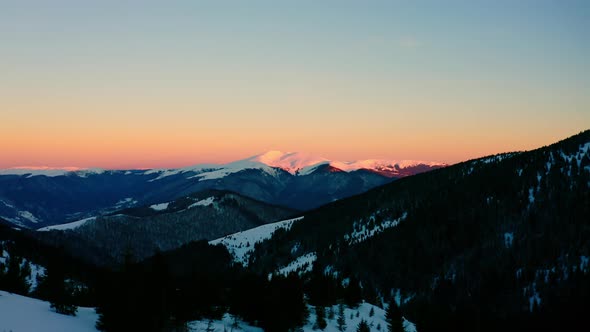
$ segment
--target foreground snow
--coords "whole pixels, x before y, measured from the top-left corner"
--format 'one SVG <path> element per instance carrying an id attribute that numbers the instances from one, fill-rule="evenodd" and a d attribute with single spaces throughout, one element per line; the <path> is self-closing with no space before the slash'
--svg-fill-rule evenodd
<path id="1" fill-rule="evenodd" d="M 50 304 L 47 302 L 10 293 L 4 291 L 0 291 L 0 331 L 29 332 L 35 332 L 39 331 L 50 332 L 76 332 L 97 331 L 95 326 L 98 316 L 93 308 L 78 308 L 77 316 L 67 316 L 56 313 L 50 309 Z"/>
<path id="2" fill-rule="evenodd" d="M 267 224 L 244 231 L 228 235 L 222 238 L 210 241 L 209 244 L 214 245 L 221 244 L 226 247 L 234 259 L 234 261 L 247 265 L 248 259 L 250 255 L 254 250 L 255 244 L 271 238 L 275 231 L 279 229 L 290 229 L 293 223 L 302 219 L 304 217 L 300 217 Z"/>

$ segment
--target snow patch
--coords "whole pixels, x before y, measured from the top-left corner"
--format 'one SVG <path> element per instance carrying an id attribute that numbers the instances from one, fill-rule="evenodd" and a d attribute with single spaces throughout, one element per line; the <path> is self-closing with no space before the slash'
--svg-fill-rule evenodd
<path id="1" fill-rule="evenodd" d="M 313 263 L 317 260 L 317 256 L 315 252 L 313 252 L 301 256 L 292 261 L 288 265 L 281 268 L 274 273 L 277 275 L 283 275 L 285 276 L 291 273 L 296 272 L 300 275 L 311 271 L 313 267 Z M 271 279 L 273 274 L 269 274 L 269 279 Z"/>
<path id="2" fill-rule="evenodd" d="M 31 269 L 31 273 L 30 274 L 27 278 L 27 280 L 30 285 L 30 291 L 34 291 L 37 287 L 37 282 L 39 277 L 45 276 L 46 270 L 43 266 L 38 265 L 31 262 L 29 262 L 29 265 Z M 26 260 L 23 261 L 26 262 Z"/>
<path id="3" fill-rule="evenodd" d="M 300 217 L 263 225 L 244 231 L 228 235 L 219 239 L 210 241 L 209 244 L 214 245 L 220 244 L 226 247 L 236 262 L 240 263 L 247 267 L 249 257 L 254 250 L 255 244 L 271 238 L 275 231 L 279 229 L 290 229 L 294 222 L 300 221 L 304 217 Z"/>
<path id="4" fill-rule="evenodd" d="M 47 231 L 56 230 L 60 231 L 67 230 L 72 230 L 77 228 L 91 221 L 96 220 L 96 217 L 91 217 L 87 218 L 76 221 L 69 223 L 57 225 L 49 226 L 38 229 L 36 230 L 39 231 Z"/>
<path id="5" fill-rule="evenodd" d="M 157 211 L 162 211 L 167 209 L 169 204 L 171 203 L 167 202 L 166 203 L 162 203 L 156 204 L 150 206 L 151 209 Z"/>
<path id="6" fill-rule="evenodd" d="M 30 221 L 34 223 L 38 223 L 41 221 L 30 212 L 28 211 L 19 211 L 18 213 L 18 217 L 19 216 Z"/>
<path id="7" fill-rule="evenodd" d="M 209 206 L 214 203 L 215 197 L 208 197 L 208 198 L 201 200 L 192 204 L 188 207 L 189 209 L 192 208 L 199 206 Z"/>
<path id="8" fill-rule="evenodd" d="M 362 220 L 358 222 L 354 222 L 353 227 L 353 232 L 344 236 L 344 240 L 350 245 L 356 244 L 364 241 L 374 236 L 383 232 L 387 229 L 397 226 L 399 223 L 407 218 L 407 212 L 404 212 L 401 217 L 391 220 L 385 220 L 380 223 L 375 223 L 376 216 L 375 214 L 371 215 L 367 221 Z"/>

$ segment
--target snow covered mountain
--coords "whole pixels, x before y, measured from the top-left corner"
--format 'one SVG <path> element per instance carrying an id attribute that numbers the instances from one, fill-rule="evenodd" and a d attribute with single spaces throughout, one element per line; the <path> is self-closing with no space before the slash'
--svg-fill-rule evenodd
<path id="1" fill-rule="evenodd" d="M 300 176 L 308 175 L 317 170 L 320 166 L 329 165 L 336 171 L 350 172 L 360 170 L 365 170 L 377 173 L 389 177 L 401 177 L 415 174 L 436 168 L 447 166 L 445 163 L 408 160 L 387 160 L 373 159 L 353 161 L 335 161 L 305 153 L 295 152 L 270 151 L 245 159 L 225 164 L 203 164 L 185 168 L 175 169 L 154 169 L 146 171 L 147 174 L 158 174 L 158 179 L 173 175 L 184 173 L 194 173 L 196 178 L 201 180 L 216 179 L 248 169 L 261 169 L 272 175 L 276 174 L 278 168 L 293 175 Z"/>
<path id="2" fill-rule="evenodd" d="M 16 168 L 0 170 L 0 216 L 18 227 L 37 228 L 76 221 L 130 207 L 154 204 L 169 201 L 204 190 L 213 189 L 233 191 L 268 203 L 281 205 L 300 210 L 307 210 L 346 197 L 361 193 L 399 177 L 411 175 L 444 166 L 444 164 L 423 162 L 370 160 L 350 162 L 333 161 L 300 153 L 284 153 L 277 151 L 269 152 L 226 164 L 204 164 L 177 169 L 125 170 L 81 169 L 73 168 L 54 169 L 50 168 Z"/>

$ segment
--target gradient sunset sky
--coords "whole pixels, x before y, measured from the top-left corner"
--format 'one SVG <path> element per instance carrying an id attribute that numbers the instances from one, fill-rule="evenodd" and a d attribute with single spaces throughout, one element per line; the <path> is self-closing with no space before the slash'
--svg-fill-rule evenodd
<path id="1" fill-rule="evenodd" d="M 0 1 L 0 168 L 19 166 L 65 166 L 119 168 L 179 167 L 204 162 L 224 162 L 244 158 L 269 150 L 300 151 L 340 160 L 375 158 L 428 160 L 452 163 L 488 154 L 541 147 L 590 127 L 590 1 L 471 1 L 88 1 Z"/>

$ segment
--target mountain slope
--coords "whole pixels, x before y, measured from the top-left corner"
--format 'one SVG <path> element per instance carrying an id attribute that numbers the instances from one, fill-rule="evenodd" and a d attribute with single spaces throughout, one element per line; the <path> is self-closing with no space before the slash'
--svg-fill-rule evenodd
<path id="1" fill-rule="evenodd" d="M 272 221 L 281 220 L 293 215 L 296 211 L 278 206 L 274 206 L 229 192 L 211 190 L 197 193 L 169 202 L 140 207 L 125 209 L 109 215 L 85 219 L 73 223 L 43 228 L 34 234 L 40 239 L 56 246 L 63 246 L 70 250 L 73 255 L 81 256 L 100 264 L 121 261 L 125 254 L 131 253 L 135 259 L 141 259 L 151 256 L 157 251 L 164 251 L 177 248 L 189 242 L 199 240 L 211 240 L 235 232 L 256 227 Z M 112 261 L 105 261 L 95 252 L 108 253 Z"/>
<path id="2" fill-rule="evenodd" d="M 590 252 L 590 130 L 560 142 L 534 151 L 499 155 L 466 162 L 454 166 L 399 180 L 363 194 L 336 202 L 305 214 L 303 220 L 258 246 L 250 262 L 250 267 L 264 273 L 270 273 L 306 254 L 317 253 L 315 268 L 319 271 L 335 271 L 340 278 L 352 277 L 361 281 L 366 296 L 388 296 L 401 288 L 403 298 L 412 300 L 405 305 L 410 320 L 418 322 L 420 332 L 454 326 L 460 321 L 477 330 L 498 330 L 506 320 L 515 319 L 528 323 L 531 316 L 540 325 L 557 327 L 549 315 L 533 315 L 539 310 L 556 315 L 572 326 L 583 317 L 581 300 L 590 296 L 590 290 L 582 285 L 589 280 L 588 259 Z"/>

